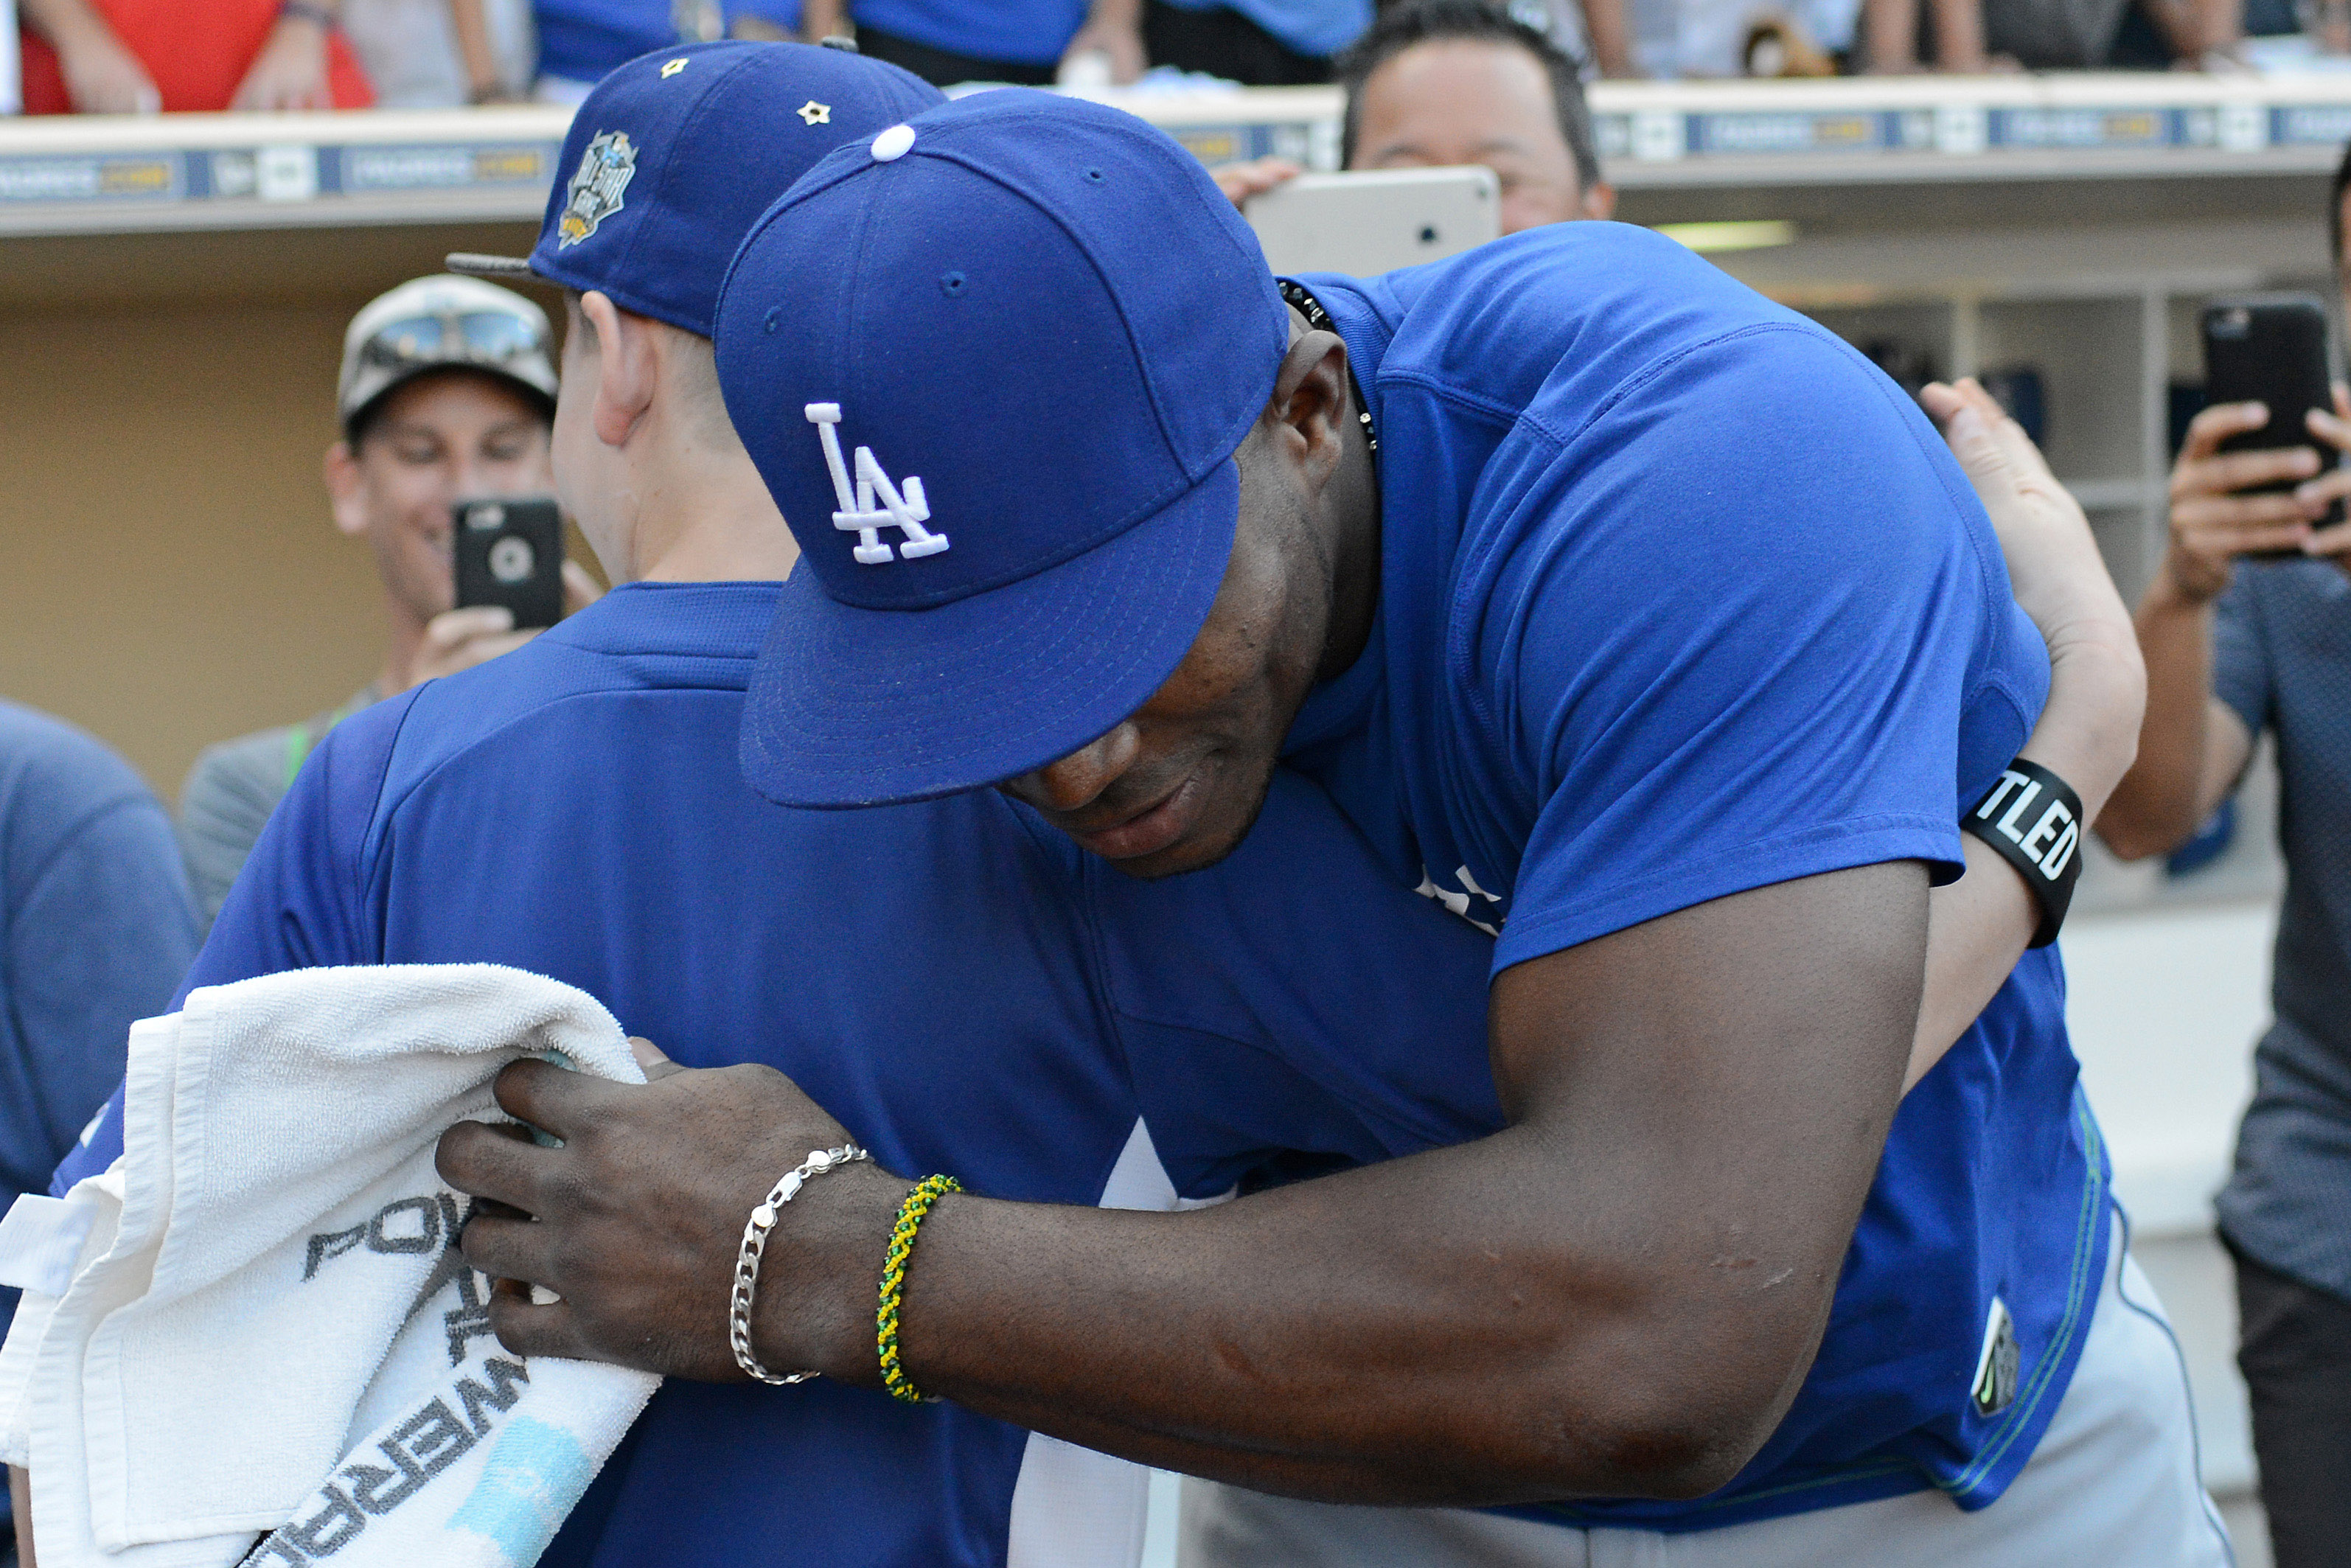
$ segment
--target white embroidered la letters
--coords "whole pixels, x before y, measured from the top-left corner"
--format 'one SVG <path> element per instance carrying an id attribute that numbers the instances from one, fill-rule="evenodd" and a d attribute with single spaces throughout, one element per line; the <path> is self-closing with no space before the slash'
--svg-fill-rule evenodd
<path id="1" fill-rule="evenodd" d="M 818 430 L 841 509 L 832 516 L 837 530 L 859 532 L 861 538 L 852 553 L 858 563 L 883 565 L 901 557 L 910 559 L 944 552 L 951 547 L 947 535 L 932 533 L 923 526 L 931 517 L 920 477 L 908 475 L 902 492 L 883 469 L 868 446 L 859 445 L 854 449 L 855 480 L 854 491 L 834 428 L 842 418 L 838 402 L 817 402 L 805 405 L 805 416 Z M 879 529 L 887 526 L 899 528 L 904 536 L 895 557 L 890 545 L 880 540 Z M 883 507 L 874 507 L 877 495 Z"/>

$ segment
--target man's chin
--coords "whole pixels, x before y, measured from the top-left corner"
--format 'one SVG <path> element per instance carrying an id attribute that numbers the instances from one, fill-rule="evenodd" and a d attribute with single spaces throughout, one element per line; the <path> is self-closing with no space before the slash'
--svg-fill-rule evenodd
<path id="1" fill-rule="evenodd" d="M 1207 869 L 1227 859 L 1241 846 L 1262 810 L 1270 789 L 1271 770 L 1270 767 L 1255 781 L 1254 793 L 1227 810 L 1205 811 L 1188 832 L 1151 854 L 1115 859 L 1102 856 L 1113 868 L 1136 880 L 1159 880 Z"/>
<path id="2" fill-rule="evenodd" d="M 1113 869 L 1135 880 L 1156 881 L 1206 869 L 1228 858 L 1240 844 L 1247 829 L 1238 832 L 1191 835 L 1149 855 L 1112 860 L 1102 857 Z"/>

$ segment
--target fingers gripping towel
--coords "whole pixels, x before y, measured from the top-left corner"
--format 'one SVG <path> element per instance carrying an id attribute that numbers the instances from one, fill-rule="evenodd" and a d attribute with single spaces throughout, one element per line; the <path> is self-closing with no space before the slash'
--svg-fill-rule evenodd
<path id="1" fill-rule="evenodd" d="M 460 1119 L 507 1120 L 490 1093 L 496 1071 L 520 1055 L 554 1056 L 594 1076 L 642 1082 L 619 1025 L 593 998 L 551 979 L 488 965 L 309 969 L 193 991 L 183 1011 L 132 1028 L 120 1161 L 8 1225 L 21 1238 L 42 1227 L 54 1238 L 47 1268 L 12 1265 L 28 1289 L 0 1358 L 0 1455 L 32 1470 L 36 1542 L 44 1568 L 225 1568 L 241 1563 L 502 1568 L 533 1563 L 656 1385 L 655 1377 L 605 1365 L 508 1354 L 490 1333 L 485 1284 L 455 1249 L 469 1202 L 443 1185 L 433 1165 L 438 1134 Z"/>

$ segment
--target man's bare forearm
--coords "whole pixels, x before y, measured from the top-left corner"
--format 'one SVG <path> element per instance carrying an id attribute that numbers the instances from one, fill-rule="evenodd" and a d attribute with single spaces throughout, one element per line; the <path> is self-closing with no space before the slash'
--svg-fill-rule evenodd
<path id="1" fill-rule="evenodd" d="M 801 35 L 803 41 L 820 44 L 825 37 L 841 35 L 845 31 L 846 11 L 844 0 L 807 0 L 803 7 Z"/>
<path id="2" fill-rule="evenodd" d="M 18 15 L 26 26 L 62 53 L 79 47 L 114 42 L 114 34 L 88 0 L 19 0 Z"/>
<path id="3" fill-rule="evenodd" d="M 1593 1179 L 1562 1181 L 1555 1150 L 1525 1129 L 1176 1218 L 951 1199 L 925 1223 L 908 1289 L 902 1350 L 918 1384 L 978 1411 L 1168 1468 L 1290 1495 L 1390 1503 L 1489 1503 L 1573 1496 L 1693 1493 L 1738 1467 L 1793 1395 L 1793 1383 L 1758 1413 L 1756 1391 L 1725 1379 L 1701 1402 L 1711 1332 L 1743 1315 L 1759 1338 L 1780 1333 L 1816 1342 L 1827 1295 L 1808 1284 L 1759 1290 L 1778 1268 L 1728 1279 L 1717 1266 L 1723 1241 L 1691 1213 L 1662 1212 L 1642 1200 L 1645 1173 L 1582 1167 Z M 1696 1442 L 1668 1457 L 1654 1448 L 1666 1429 Z"/>
<path id="4" fill-rule="evenodd" d="M 1868 868 L 1747 894 L 1508 971 L 1496 984 L 1496 1075 L 1518 1124 L 1495 1136 L 1172 1218 L 948 1198 L 925 1225 L 905 1297 L 901 1351 L 916 1385 L 985 1413 L 1139 1459 L 1295 1496 L 1385 1503 L 1481 1504 L 1584 1495 L 1690 1497 L 1724 1484 L 1768 1437 L 1808 1370 L 1892 1112 L 1917 998 L 1925 922 L 1924 875 L 1916 866 Z M 1846 946 L 1844 972 L 1824 975 L 1798 934 L 1823 929 L 1840 891 L 1881 912 L 1888 940 Z M 804 1277 L 870 1276 L 871 1222 L 847 1216 Z M 1637 1006 L 1617 996 L 1580 1019 L 1573 1004 L 1594 977 L 1618 969 L 1673 979 Z M 837 1371 L 870 1382 L 871 1315 L 861 1339 L 834 1342 Z M 1536 1035 L 1604 1029 L 1606 1046 L 1544 1048 Z M 1734 998 L 1748 1007 L 1737 1045 L 1724 1043 Z M 1789 983 L 1754 986 L 1755 962 Z M 1729 962 L 1713 934 L 1740 931 Z"/>
<path id="5" fill-rule="evenodd" d="M 1195 1215 L 1153 1215 L 946 1197 L 914 1248 L 900 1328 L 905 1371 L 926 1392 L 1117 1453 L 1301 1495 L 1392 1503 L 1474 1503 L 1571 1495 L 1696 1496 L 1728 1481 L 1767 1439 L 1809 1369 L 1891 1119 L 1917 1016 L 1928 925 L 1925 869 L 1901 862 L 1830 873 L 1729 895 L 1511 967 L 1492 983 L 1490 1069 L 1510 1128 L 1482 1140 L 1257 1195 Z M 456 1187 L 531 1217 L 476 1211 L 462 1239 L 467 1260 L 496 1278 L 546 1283 L 557 1301 L 503 1291 L 489 1305 L 500 1341 L 522 1354 L 584 1356 L 701 1378 L 737 1375 L 705 1304 L 737 1255 L 742 1219 L 775 1171 L 850 1135 L 778 1072 L 745 1066 L 695 1071 L 657 1062 L 644 1086 L 612 1085 L 525 1061 L 498 1075 L 500 1107 L 565 1141 L 558 1149 L 471 1122 L 443 1135 L 438 1168 Z M 751 1326 L 759 1362 L 876 1384 L 874 1278 L 906 1178 L 862 1163 L 835 1172 L 778 1219 Z"/>
<path id="6" fill-rule="evenodd" d="M 2187 840 L 2218 800 L 2220 792 L 2208 789 L 2212 612 L 2210 602 L 2182 592 L 2167 566 L 2158 576 L 2134 619 L 2147 669 L 2147 701 L 2137 760 L 2095 821 L 2099 836 L 2122 858 L 2134 859 L 2167 852 Z"/>
<path id="7" fill-rule="evenodd" d="M 2040 906 L 2020 875 L 1998 854 L 1973 835 L 1961 835 L 1966 873 L 1931 894 L 1929 939 L 1924 992 L 1906 1088 L 1921 1080 L 1974 1021 L 2009 977 L 2041 922 Z M 2052 769 L 2076 789 L 2086 819 L 2095 822 L 2136 758 L 2147 694 L 2147 671 L 2117 599 L 2111 625 L 2082 624 L 2053 651 L 2049 697 L 2020 756 Z"/>
<path id="8" fill-rule="evenodd" d="M 8 1482 L 18 1561 L 17 1568 L 36 1568 L 28 1473 L 19 1467 L 10 1466 L 8 1469 Z"/>
<path id="9" fill-rule="evenodd" d="M 1604 75 L 1619 78 L 1634 74 L 1630 43 L 1630 31 L 1624 0 L 1587 0 L 1583 8 L 1593 56 Z"/>

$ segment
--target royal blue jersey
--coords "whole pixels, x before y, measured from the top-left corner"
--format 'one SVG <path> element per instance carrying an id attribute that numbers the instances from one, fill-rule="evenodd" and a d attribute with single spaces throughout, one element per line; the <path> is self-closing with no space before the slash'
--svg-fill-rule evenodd
<path id="1" fill-rule="evenodd" d="M 538 48 L 538 70 L 543 74 L 582 82 L 594 83 L 620 65 L 642 54 L 678 43 L 679 35 L 670 0 L 537 0 L 532 11 Z"/>
<path id="2" fill-rule="evenodd" d="M 1355 1164 L 1472 1136 L 1499 1120 L 1490 1082 L 1465 1083 L 1449 1065 L 1483 1051 L 1484 938 L 1388 883 L 1355 833 L 1310 783 L 1280 779 L 1247 850 L 1211 873 L 1124 888 L 1114 915 L 1098 904 L 1074 845 L 994 791 L 865 812 L 793 811 L 769 805 L 743 784 L 736 756 L 743 688 L 772 612 L 773 584 L 638 585 L 621 589 L 510 655 L 355 715 L 319 747 L 265 831 L 188 980 L 189 988 L 321 965 L 489 961 L 547 974 L 599 996 L 623 1025 L 691 1066 L 763 1061 L 788 1072 L 893 1171 L 952 1174 L 980 1195 L 1030 1201 L 1152 1207 L 1220 1194 L 1262 1167 Z M 1025 1562 L 1128 1563 L 1140 1535 L 1141 1471 L 945 1404 L 914 1406 L 825 1380 L 787 1387 L 665 1382 L 542 1561 L 562 1565 L 1001 1564 L 1018 1536 Z M 1444 1068 L 1362 1098 L 1338 1072 L 1352 1049 L 1394 1062 L 1425 1053 Z M 98 1134 L 57 1175 L 60 1187 L 120 1153 L 120 1100 Z M 1112 952 L 1096 929 L 1112 917 L 1130 927 Z M 1130 1036 L 1155 1058 L 1129 1073 Z M 1131 1503 L 1133 1531 L 1100 1526 Z"/>
<path id="3" fill-rule="evenodd" d="M 1383 588 L 1370 647 L 1353 667 L 1311 695 L 1290 737 L 1290 761 L 1324 785 L 1403 883 L 1495 932 L 1496 971 L 1687 906 L 1760 886 L 1866 863 L 1918 859 L 1943 881 L 1962 862 L 1956 821 L 2024 742 L 2047 695 L 2046 647 L 2012 601 L 1997 540 L 1965 477 L 1913 403 L 1848 346 L 1661 236 L 1624 225 L 1579 222 L 1526 232 L 1441 263 L 1371 280 L 1302 278 L 1343 335 L 1378 437 Z M 1531 1512 L 1577 1521 L 1695 1529 L 1940 1485 L 1967 1508 L 1991 1502 L 2029 1457 L 2069 1380 L 2104 1259 L 2106 1166 L 2063 1024 L 2063 974 L 2054 948 L 2029 954 L 1981 1018 L 1901 1107 L 1846 1262 L 1821 1354 L 1781 1428 L 1728 1489 L 1698 1502 L 1591 1502 Z M 2014 1396 L 1987 1414 L 1970 1399 L 1988 1333 L 2005 1312 L 2018 1344 Z M 1486 1073 L 1483 1054 L 1457 1065 L 1464 1082 Z"/>
<path id="4" fill-rule="evenodd" d="M 538 50 L 537 69 L 540 74 L 591 84 L 637 56 L 687 42 L 690 36 L 680 31 L 678 8 L 669 0 L 535 0 L 531 12 Z M 758 0 L 738 5 L 730 0 L 720 7 L 727 23 L 746 13 L 767 19 L 797 33 L 799 23 L 799 0 Z"/>

